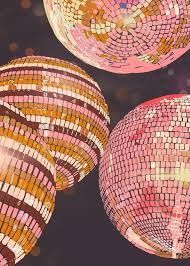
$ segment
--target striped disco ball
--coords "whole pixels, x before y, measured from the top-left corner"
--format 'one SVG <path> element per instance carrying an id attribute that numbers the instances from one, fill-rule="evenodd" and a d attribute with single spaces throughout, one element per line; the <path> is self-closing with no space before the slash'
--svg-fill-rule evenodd
<path id="1" fill-rule="evenodd" d="M 79 1 L 71 0 L 44 0 L 44 4 L 47 16 L 51 26 L 58 40 L 71 52 L 80 59 L 89 64 L 98 68 L 117 73 L 136 73 L 152 71 L 168 65 L 189 50 L 190 44 L 190 23 L 189 19 L 190 13 L 190 5 L 189 1 L 182 0 L 178 1 L 174 0 L 148 0 L 144 1 L 136 0 L 135 1 L 129 0 L 105 0 L 101 1 L 91 0 L 83 0 Z"/>
<path id="2" fill-rule="evenodd" d="M 25 116 L 17 109 L 0 99 L 0 177 L 0 263 L 1 266 L 11 266 L 18 262 L 27 254 L 31 251 L 51 217 L 54 208 L 56 191 L 54 183 L 55 165 L 53 158 L 46 148 L 42 139 L 38 134 L 34 125 L 26 120 Z"/>
<path id="3" fill-rule="evenodd" d="M 62 190 L 72 186 L 85 177 L 97 164 L 102 154 L 108 139 L 109 129 L 108 131 L 109 118 L 108 109 L 105 101 L 100 89 L 95 81 L 80 68 L 77 66 L 65 61 L 57 59 L 37 56 L 33 56 L 14 60 L 0 68 L 0 98 L 20 109 L 26 116 L 27 120 L 36 124 L 48 147 L 56 163 L 56 190 Z"/>
<path id="4" fill-rule="evenodd" d="M 169 95 L 146 102 L 140 105 L 126 115 L 117 125 L 113 131 L 100 164 L 100 190 L 106 211 L 111 220 L 123 236 L 139 248 L 151 254 L 169 258 L 180 259 L 190 257 L 190 149 L 190 95 L 179 94 L 177 95 Z"/>

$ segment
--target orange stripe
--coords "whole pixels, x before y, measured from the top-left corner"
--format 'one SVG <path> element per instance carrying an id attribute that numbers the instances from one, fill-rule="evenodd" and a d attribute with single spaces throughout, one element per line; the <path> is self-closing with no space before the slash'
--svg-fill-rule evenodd
<path id="1" fill-rule="evenodd" d="M 12 60 L 8 63 L 8 65 L 13 64 L 21 64 L 21 62 L 24 66 L 27 63 L 34 63 L 36 59 L 37 61 L 38 59 L 37 63 L 42 63 L 40 64 L 46 65 L 55 66 L 55 69 L 57 69 L 56 67 L 68 68 L 69 69 L 84 76 L 85 76 L 90 79 L 93 80 L 86 72 L 76 65 L 70 63 L 66 61 L 60 59 L 48 58 L 44 59 L 44 57 L 36 56 L 34 57 L 24 57 Z M 32 59 L 34 60 L 31 60 Z M 45 71 L 45 68 L 44 69 Z"/>
<path id="2" fill-rule="evenodd" d="M 47 79 L 46 86 L 48 86 L 57 89 L 57 88 L 67 90 L 70 92 L 76 93 L 87 98 L 92 102 L 96 102 L 99 106 L 101 106 L 104 111 L 104 112 L 108 113 L 108 109 L 106 104 L 104 98 L 100 96 L 100 94 L 95 93 L 83 84 L 73 81 L 60 78 L 59 79 L 59 83 L 48 80 Z M 36 80 L 34 76 L 35 75 L 30 75 L 26 74 L 28 75 L 19 75 L 19 76 L 18 80 L 15 75 L 13 78 L 14 80 L 14 84 L 16 87 L 16 84 L 21 85 L 33 84 L 39 86 L 43 86 L 44 84 L 44 76 L 36 75 Z M 6 84 L 4 83 L 10 82 L 11 76 L 12 75 L 7 75 L 9 76 L 3 77 L 0 76 L 0 86 L 5 86 Z"/>
<path id="3" fill-rule="evenodd" d="M 34 176 L 15 167 L 11 166 L 10 165 L 8 169 L 6 164 L 5 163 L 2 167 L 1 165 L 1 171 L 0 180 L 6 183 L 14 186 L 23 190 L 27 193 L 27 192 L 39 199 L 42 203 L 44 201 L 45 195 L 52 201 L 54 197 L 52 195 L 46 186 L 42 185 L 44 184 Z M 15 176 L 12 178 L 13 174 Z"/>
<path id="4" fill-rule="evenodd" d="M 43 145 L 38 142 L 34 140 L 30 140 L 29 138 L 24 139 L 26 138 L 24 136 L 20 134 L 15 132 L 15 130 L 12 131 L 9 127 L 9 129 L 0 128 L 0 136 L 6 137 L 11 139 L 21 144 L 29 147 L 36 150 L 41 156 L 47 159 L 49 163 L 53 164 L 54 166 L 54 162 L 50 153 L 45 149 Z M 2 122 L 4 117 L 1 117 L 0 115 L 0 122 Z M 21 130 L 23 125 L 19 124 L 22 126 L 20 128 Z M 34 131 L 33 134 L 35 135 Z M 15 122 L 16 124 L 16 121 Z"/>

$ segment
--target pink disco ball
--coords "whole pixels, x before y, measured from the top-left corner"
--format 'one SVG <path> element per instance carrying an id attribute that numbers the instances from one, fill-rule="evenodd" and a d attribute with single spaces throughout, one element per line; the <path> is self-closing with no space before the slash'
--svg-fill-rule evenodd
<path id="1" fill-rule="evenodd" d="M 173 0 L 156 1 L 152 0 L 141 1 L 113 0 L 105 0 L 101 1 L 91 0 L 82 1 L 68 0 L 44 0 L 44 4 L 48 19 L 55 34 L 60 42 L 71 52 L 85 62 L 91 65 L 111 72 L 120 73 L 136 73 L 152 71 L 168 65 L 182 55 L 189 49 L 190 37 L 190 23 L 189 19 L 190 13 L 190 6 L 188 1 L 182 0 L 179 1 Z"/>
<path id="2" fill-rule="evenodd" d="M 139 248 L 151 254 L 169 258 L 186 258 L 190 257 L 190 148 L 190 95 L 180 94 L 161 97 L 141 104 L 128 114 L 120 121 L 111 134 L 110 139 L 100 164 L 100 190 L 106 211 L 111 220 L 123 236 Z"/>

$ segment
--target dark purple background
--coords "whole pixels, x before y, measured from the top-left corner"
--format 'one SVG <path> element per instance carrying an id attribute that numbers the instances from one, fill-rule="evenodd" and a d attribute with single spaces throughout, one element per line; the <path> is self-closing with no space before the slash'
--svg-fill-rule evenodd
<path id="1" fill-rule="evenodd" d="M 134 247 L 118 233 L 106 216 L 100 198 L 98 186 L 98 168 L 96 168 L 87 178 L 70 191 L 59 193 L 57 195 L 56 209 L 52 218 L 38 244 L 40 248 L 40 255 L 36 257 L 29 255 L 18 265 L 23 266 L 127 266 L 138 266 L 142 265 L 147 266 L 175 266 L 180 265 L 189 266 L 190 261 L 186 260 L 182 261 L 178 261 L 163 259 L 155 256 L 149 255 Z M 160 96 L 167 94 L 184 92 L 184 90 L 189 91 L 190 81 L 190 54 L 188 53 L 167 67 L 153 72 L 142 74 L 119 75 L 106 72 L 92 67 L 84 63 L 75 57 L 64 48 L 55 37 L 49 25 L 44 13 L 42 0 L 31 0 L 32 6 L 27 9 L 22 8 L 21 1 L 15 0 L 1 0 L 0 5 L 0 63 L 3 64 L 16 57 L 25 56 L 25 48 L 34 48 L 35 54 L 40 55 L 56 57 L 76 63 L 87 71 L 99 84 L 101 88 L 109 106 L 111 117 L 112 127 L 128 112 L 141 102 Z M 9 48 L 11 42 L 16 42 L 18 46 L 17 51 L 11 52 Z"/>

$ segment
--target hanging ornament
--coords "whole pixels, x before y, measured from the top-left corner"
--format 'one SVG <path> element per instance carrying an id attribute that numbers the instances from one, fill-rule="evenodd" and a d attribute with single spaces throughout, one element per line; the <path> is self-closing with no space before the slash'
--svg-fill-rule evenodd
<path id="1" fill-rule="evenodd" d="M 152 71 L 168 65 L 186 52 L 190 46 L 190 24 L 189 20 L 190 12 L 190 2 L 183 0 L 179 1 L 173 0 L 156 1 L 152 0 L 137 1 L 119 0 L 103 0 L 99 1 L 95 0 L 82 0 L 77 2 L 74 0 L 44 0 L 45 10 L 51 26 L 58 40 L 71 52 L 80 59 L 89 64 L 98 68 L 117 73 L 136 73 Z"/>
<path id="2" fill-rule="evenodd" d="M 45 225 L 49 222 L 54 208 L 55 200 L 55 188 L 54 184 L 55 164 L 51 155 L 45 147 L 44 143 L 36 130 L 35 124 L 28 122 L 23 114 L 19 110 L 0 99 L 0 162 L 0 251 L 0 266 L 11 266 L 20 261 L 33 248 L 44 229 Z"/>
<path id="3" fill-rule="evenodd" d="M 190 242 L 189 238 L 190 216 L 190 103 L 190 95 L 178 94 L 176 95 L 169 95 L 146 102 L 140 105 L 128 114 L 120 121 L 111 134 L 110 139 L 100 164 L 100 190 L 106 211 L 113 223 L 124 237 L 141 249 L 149 253 L 168 258 L 186 258 L 190 257 Z"/>
<path id="4" fill-rule="evenodd" d="M 9 103 L 20 109 L 26 116 L 27 120 L 37 124 L 39 130 L 56 162 L 56 187 L 58 191 L 72 186 L 85 177 L 97 164 L 102 154 L 108 139 L 109 129 L 108 131 L 109 119 L 108 109 L 105 100 L 97 83 L 79 67 L 63 60 L 37 56 L 32 56 L 14 60 L 0 68 L 0 97 Z"/>

